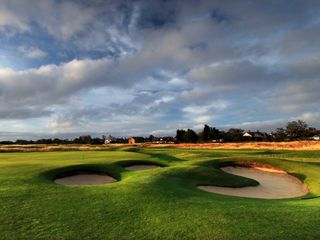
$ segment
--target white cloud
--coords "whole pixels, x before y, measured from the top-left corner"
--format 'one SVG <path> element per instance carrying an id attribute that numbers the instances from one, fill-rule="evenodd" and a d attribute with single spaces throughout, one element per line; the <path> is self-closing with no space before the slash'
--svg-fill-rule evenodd
<path id="1" fill-rule="evenodd" d="M 204 114 L 209 112 L 210 111 L 217 111 L 225 109 L 228 105 L 226 101 L 216 101 L 208 105 L 202 105 L 198 106 L 192 105 L 194 106 L 188 106 L 184 108 L 183 107 L 183 111 L 188 113 L 195 114 Z"/>
<path id="2" fill-rule="evenodd" d="M 201 116 L 197 116 L 191 119 L 195 122 L 198 123 L 202 123 L 204 124 L 209 122 L 213 119 L 215 118 L 213 116 L 203 115 Z"/>
<path id="3" fill-rule="evenodd" d="M 164 96 L 159 99 L 156 99 L 154 103 L 157 105 L 161 103 L 167 103 L 173 101 L 175 98 L 172 96 Z"/>
<path id="4" fill-rule="evenodd" d="M 48 65 L 37 68 L 19 71 L 15 71 L 11 69 L 0 69 L 0 108 L 7 108 L 14 112 L 17 109 L 29 109 L 33 107 L 46 108 L 55 104 L 61 104 L 66 102 L 77 92 L 83 89 L 90 89 L 97 86 L 115 86 L 123 84 L 111 78 L 113 62 L 108 59 L 101 59 L 99 60 L 74 60 L 70 62 L 59 65 Z"/>
<path id="5" fill-rule="evenodd" d="M 49 122 L 46 126 L 47 128 L 54 129 L 61 129 L 59 130 L 64 129 L 62 130 L 68 129 L 72 129 L 72 123 L 67 121 L 60 122 L 56 121 L 52 122 Z"/>
<path id="6" fill-rule="evenodd" d="M 46 55 L 48 54 L 40 49 L 32 47 L 20 46 L 19 48 L 18 46 L 18 51 L 19 51 L 26 57 L 30 59 L 37 59 L 42 58 L 46 56 L 48 56 Z"/>
<path id="7" fill-rule="evenodd" d="M 204 124 L 209 123 L 213 120 L 217 118 L 218 118 L 219 114 L 221 111 L 226 109 L 228 105 L 227 101 L 222 101 L 218 100 L 218 101 L 211 102 L 210 104 L 206 105 L 189 105 L 183 108 L 182 111 L 185 112 L 185 119 L 190 119 L 192 123 L 193 122 L 199 124 L 199 123 Z"/>

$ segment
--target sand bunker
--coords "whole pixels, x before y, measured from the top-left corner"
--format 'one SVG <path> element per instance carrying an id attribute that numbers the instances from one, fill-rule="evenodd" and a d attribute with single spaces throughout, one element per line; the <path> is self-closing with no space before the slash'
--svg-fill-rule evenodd
<path id="1" fill-rule="evenodd" d="M 125 169 L 132 171 L 148 170 L 149 169 L 159 168 L 161 166 L 155 165 L 140 164 L 136 164 L 134 165 L 133 165 L 125 167 Z"/>
<path id="2" fill-rule="evenodd" d="M 59 178 L 54 180 L 54 182 L 58 184 L 74 186 L 79 185 L 94 185 L 112 183 L 117 181 L 117 180 L 107 175 L 97 174 L 75 174 L 75 175 Z"/>
<path id="3" fill-rule="evenodd" d="M 253 179 L 259 182 L 259 186 L 255 186 L 236 188 L 228 187 L 206 186 L 198 186 L 198 188 L 204 191 L 220 194 L 227 195 L 245 197 L 251 198 L 274 199 L 279 199 L 300 197 L 306 195 L 308 191 L 307 187 L 297 178 L 288 174 L 284 171 L 266 168 L 259 167 L 255 168 L 239 167 L 229 167 L 220 168 L 224 171 L 228 173 L 245 177 Z"/>

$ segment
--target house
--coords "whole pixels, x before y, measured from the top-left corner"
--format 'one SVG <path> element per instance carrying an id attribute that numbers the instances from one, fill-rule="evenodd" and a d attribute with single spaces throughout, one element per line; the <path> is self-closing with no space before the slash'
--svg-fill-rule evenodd
<path id="1" fill-rule="evenodd" d="M 109 144 L 115 141 L 115 138 L 110 135 L 104 139 L 104 144 Z"/>
<path id="2" fill-rule="evenodd" d="M 252 138 L 253 137 L 252 134 L 248 133 L 250 132 L 246 132 L 243 134 L 243 138 L 244 137 Z"/>
<path id="3" fill-rule="evenodd" d="M 104 142 L 104 144 L 110 144 L 113 140 L 113 138 L 109 136 L 109 137 L 106 138 Z"/>
<path id="4" fill-rule="evenodd" d="M 247 139 L 248 140 L 258 141 L 262 141 L 267 140 L 268 136 L 268 134 L 266 133 L 260 132 L 258 131 L 254 132 L 248 131 L 243 134 L 243 137 Z"/>
<path id="5" fill-rule="evenodd" d="M 128 144 L 135 144 L 136 142 L 134 138 L 132 137 L 128 139 Z"/>

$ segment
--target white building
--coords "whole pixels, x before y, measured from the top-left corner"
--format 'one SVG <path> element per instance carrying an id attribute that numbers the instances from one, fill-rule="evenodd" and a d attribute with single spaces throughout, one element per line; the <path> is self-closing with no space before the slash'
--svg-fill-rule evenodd
<path id="1" fill-rule="evenodd" d="M 318 140 L 316 141 L 320 140 L 320 136 L 318 135 L 316 135 L 311 138 L 314 140 Z"/>

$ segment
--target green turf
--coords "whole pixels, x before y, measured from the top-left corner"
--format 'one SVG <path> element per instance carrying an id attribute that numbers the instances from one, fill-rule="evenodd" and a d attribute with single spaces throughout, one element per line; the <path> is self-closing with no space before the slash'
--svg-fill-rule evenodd
<path id="1" fill-rule="evenodd" d="M 38 152 L 28 153 L 0 153 L 0 239 L 177 239 L 320 239 L 320 198 L 316 197 L 320 195 L 320 152 L 237 150 L 212 150 L 161 148 L 121 148 L 110 151 Z M 204 192 L 196 188 L 196 184 L 211 184 L 221 186 L 240 186 L 255 185 L 255 181 L 227 174 L 217 168 L 222 161 L 236 161 L 240 160 L 268 163 L 282 168 L 302 179 L 309 187 L 311 191 L 307 197 L 287 200 L 264 200 L 225 196 Z M 88 168 L 108 173 L 120 181 L 106 185 L 69 187 L 55 184 L 52 180 L 57 174 L 77 168 Z M 156 163 L 165 167 L 136 172 L 125 170 L 124 166 L 132 161 Z"/>

